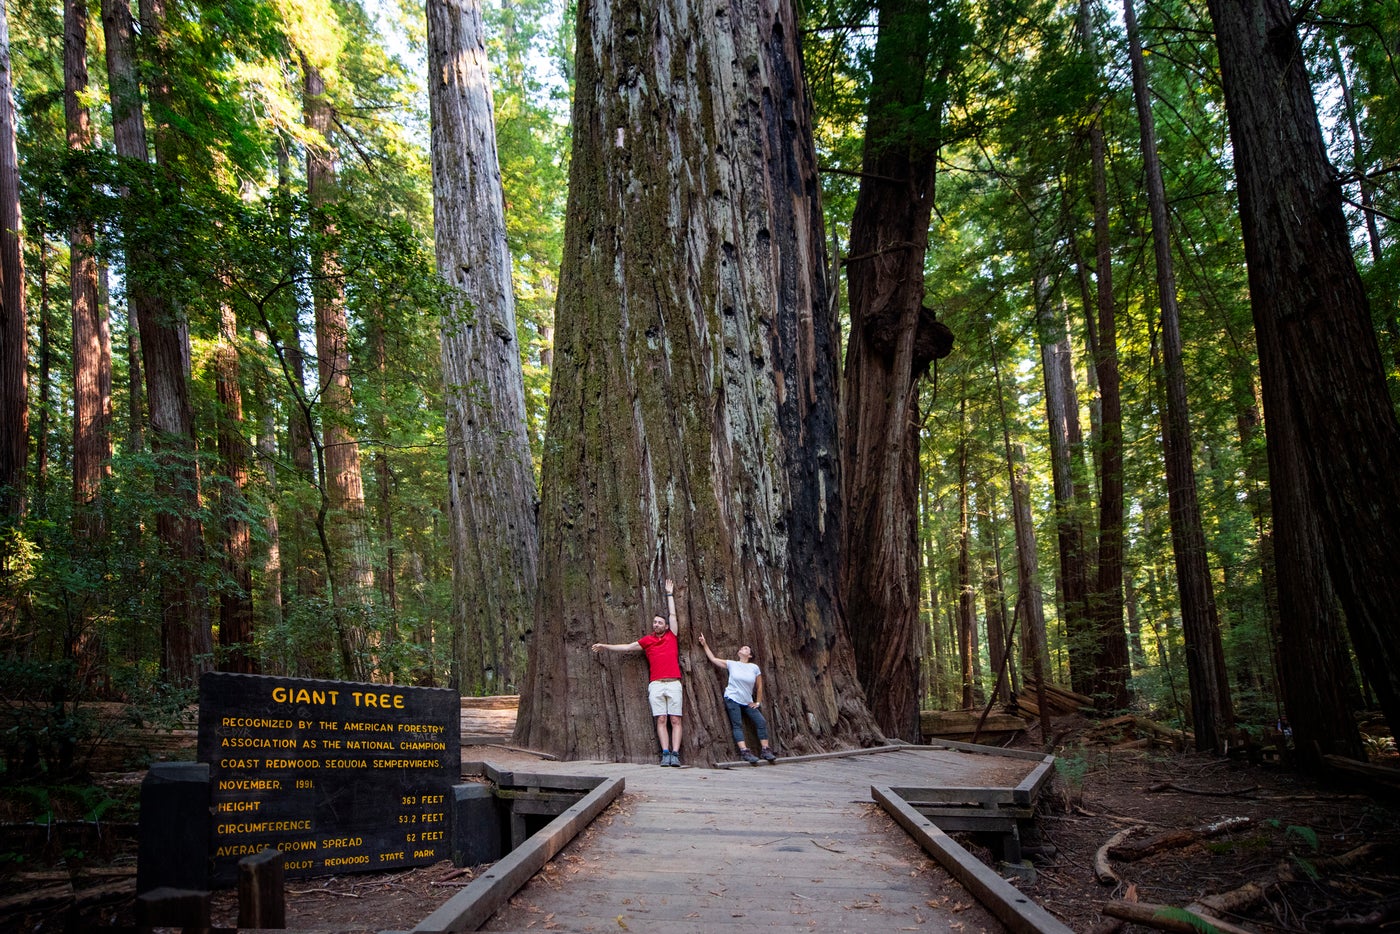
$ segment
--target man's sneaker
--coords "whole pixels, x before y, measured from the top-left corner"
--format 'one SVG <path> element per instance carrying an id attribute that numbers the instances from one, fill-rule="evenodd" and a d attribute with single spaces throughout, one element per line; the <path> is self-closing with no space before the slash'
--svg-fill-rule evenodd
<path id="1" fill-rule="evenodd" d="M 663 750 L 659 763 L 661 767 L 670 767 L 673 763 L 673 753 L 669 750 Z"/>
<path id="2" fill-rule="evenodd" d="M 777 757 L 770 748 L 764 747 L 760 754 L 763 760 L 771 763 L 775 761 Z"/>
<path id="3" fill-rule="evenodd" d="M 681 768 L 681 763 L 678 751 L 674 751 L 670 753 L 670 758 L 669 765 L 672 767 Z"/>
<path id="4" fill-rule="evenodd" d="M 747 763 L 757 765 L 760 761 L 759 757 L 746 748 L 740 751 L 742 759 Z"/>

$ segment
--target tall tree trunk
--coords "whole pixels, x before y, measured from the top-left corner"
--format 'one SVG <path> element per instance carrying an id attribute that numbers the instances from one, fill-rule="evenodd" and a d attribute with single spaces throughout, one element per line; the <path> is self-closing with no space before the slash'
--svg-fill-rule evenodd
<path id="1" fill-rule="evenodd" d="M 846 262 L 851 323 L 843 393 L 842 496 L 844 510 L 842 595 L 860 678 L 878 724 L 887 735 L 918 741 L 917 655 L 912 649 L 918 618 L 917 561 L 917 485 L 919 442 L 916 382 L 932 361 L 951 350 L 952 335 L 924 306 L 923 273 L 934 194 L 948 51 L 936 43 L 931 0 L 880 0 L 860 190 L 851 224 L 850 256 Z"/>
<path id="2" fill-rule="evenodd" d="M 511 258 L 506 241 L 503 193 L 496 148 L 491 86 L 479 0 L 430 0 L 427 5 L 436 257 L 439 271 L 454 290 L 451 308 L 441 323 L 453 563 L 453 634 L 458 688 L 468 694 L 515 692 L 525 671 L 527 639 L 532 623 L 538 559 L 535 484 L 525 417 L 524 380 L 516 327 Z"/>
<path id="3" fill-rule="evenodd" d="M 390 627 L 388 638 L 391 645 L 398 641 L 397 619 L 400 607 L 397 592 L 397 573 L 398 557 L 394 518 L 394 474 L 388 451 L 391 443 L 390 402 L 388 387 L 390 361 L 382 309 L 377 311 L 370 325 L 370 344 L 379 397 L 379 406 L 375 416 L 375 430 L 378 440 L 373 458 L 373 467 L 380 538 L 384 548 L 383 568 L 376 576 L 382 602 L 389 611 Z"/>
<path id="4" fill-rule="evenodd" d="M 1123 0 L 1152 227 L 1158 296 L 1161 309 L 1163 363 L 1166 400 L 1164 423 L 1165 460 L 1172 536 L 1185 637 L 1195 743 L 1198 750 L 1220 750 L 1235 722 L 1207 551 L 1197 494 L 1192 440 L 1167 207 L 1141 45 L 1138 37 L 1133 0 Z"/>
<path id="5" fill-rule="evenodd" d="M 1011 494 L 1014 532 L 1017 558 L 1018 594 L 1014 607 L 1012 626 L 1020 625 L 1023 670 L 1029 670 L 1039 683 L 1050 669 L 1034 527 L 1030 505 L 1029 474 L 1024 445 L 1012 445 L 1005 393 L 996 343 L 989 330 L 988 343 L 995 380 L 998 410 L 1009 489 Z"/>
<path id="6" fill-rule="evenodd" d="M 162 273 L 137 228 L 129 225 L 125 233 L 128 303 L 138 319 L 153 451 L 158 461 L 156 494 L 162 503 L 171 504 L 157 512 L 156 525 L 166 567 L 160 575 L 162 594 L 162 667 L 169 682 L 180 687 L 193 684 L 211 656 L 212 643 L 205 589 L 198 574 L 203 548 L 200 520 L 200 485 L 189 384 L 190 353 L 187 323 L 169 299 L 158 291 L 156 281 Z M 143 165 L 150 161 L 135 61 L 134 32 L 128 0 L 103 0 L 102 6 L 113 117 L 113 136 L 118 156 Z M 164 4 L 153 0 L 142 10 L 142 39 L 157 49 L 164 41 Z M 169 166 L 174 160 L 169 132 L 158 124 L 156 156 L 158 166 Z M 168 109 L 169 90 L 157 61 L 150 88 L 154 102 Z"/>
<path id="7" fill-rule="evenodd" d="M 51 250 L 45 229 L 40 221 L 36 234 L 39 258 L 38 278 L 39 286 L 37 369 L 34 403 L 38 412 L 38 422 L 34 437 L 34 459 L 33 484 L 39 501 L 47 502 L 48 477 L 50 456 L 48 439 L 50 424 L 50 414 L 54 409 L 52 398 L 52 357 L 50 345 L 51 293 Z M 4 521 L 1 513 L 0 521 Z"/>
<path id="8" fill-rule="evenodd" d="M 1059 592 L 1068 648 L 1071 685 L 1075 691 L 1087 694 L 1092 691 L 1096 640 L 1088 607 L 1089 572 L 1084 529 L 1084 512 L 1081 455 L 1082 442 L 1068 333 L 1062 312 L 1053 305 L 1043 278 L 1036 279 L 1037 328 L 1040 341 L 1052 467 L 1052 477 L 1059 548 L 1060 577 Z"/>
<path id="9" fill-rule="evenodd" d="M 94 225 L 90 218 L 78 215 L 70 227 L 70 282 L 72 321 L 73 427 L 72 447 L 73 525 L 76 540 L 92 543 L 104 537 L 105 523 L 98 498 L 104 479 L 110 475 L 111 441 L 111 345 L 106 306 L 99 300 L 98 267 L 94 246 Z M 90 116 L 84 97 L 88 88 L 87 44 L 88 6 L 78 0 L 66 0 L 64 7 L 65 56 L 64 61 L 64 106 L 68 150 L 81 160 L 91 145 Z M 86 171 L 79 169 L 70 180 L 70 190 L 91 189 Z"/>
<path id="10" fill-rule="evenodd" d="M 926 589 L 926 595 L 921 616 L 923 633 L 921 641 L 924 647 L 921 672 L 922 690 L 921 710 L 928 705 L 941 709 L 945 686 L 946 650 L 939 621 L 940 607 L 936 557 L 941 552 L 935 535 L 924 535 L 920 550 L 921 580 Z M 923 477 L 920 482 L 920 501 L 924 528 L 932 527 L 934 510 L 927 478 Z"/>
<path id="11" fill-rule="evenodd" d="M 224 302 L 220 310 L 219 343 L 215 349 L 216 393 L 219 404 L 216 445 L 222 470 L 218 491 L 222 526 L 224 583 L 219 593 L 219 640 L 222 652 L 218 670 L 253 673 L 259 670 L 253 644 L 254 628 L 251 527 L 246 518 L 245 490 L 248 482 L 248 452 L 244 429 L 236 314 L 232 306 Z"/>
<path id="12" fill-rule="evenodd" d="M 284 579 L 278 497 L 279 478 L 278 470 L 276 418 L 277 407 L 273 397 L 272 382 L 267 373 L 259 372 L 255 379 L 255 389 L 262 413 L 256 440 L 256 456 L 267 488 L 267 504 L 263 522 L 263 534 L 266 550 L 262 560 L 262 593 L 254 605 L 261 608 L 262 625 L 273 628 L 281 625 L 283 618 L 284 599 L 282 591 Z M 267 332 L 258 328 L 254 333 L 254 342 L 262 349 L 269 344 Z"/>
<path id="13" fill-rule="evenodd" d="M 1113 290 L 1106 156 L 1101 109 L 1096 108 L 1089 128 L 1094 226 L 1097 333 L 1093 349 L 1093 364 L 1100 404 L 1096 430 L 1099 485 L 1099 523 L 1097 539 L 1096 580 L 1087 601 L 1095 640 L 1091 695 L 1099 711 L 1118 710 L 1128 707 L 1130 664 L 1123 620 L 1124 467 L 1122 413 L 1116 327 L 1116 306 Z M 1080 28 L 1092 54 L 1094 34 L 1087 0 L 1081 0 Z"/>
<path id="14" fill-rule="evenodd" d="M 24 285 L 16 124 L 7 15 L 0 3 L 0 423 L 6 425 L 0 445 L 0 543 L 0 583 L 11 574 L 8 527 L 24 515 L 29 431 L 28 380 L 28 341 Z M 8 619 L 12 607 L 7 604 L 0 607 L 0 619 Z"/>
<path id="15" fill-rule="evenodd" d="M 1356 268 L 1335 171 L 1328 161 L 1291 9 L 1285 0 L 1208 0 L 1219 52 L 1234 157 L 1264 399 L 1271 472 L 1284 469 L 1283 458 L 1302 458 L 1308 475 L 1308 494 L 1318 514 L 1333 585 L 1343 605 L 1356 654 L 1393 730 L 1400 729 L 1400 637 L 1395 626 L 1394 595 L 1400 591 L 1400 565 L 1393 552 L 1395 530 L 1400 527 L 1400 427 L 1385 384 L 1385 374 L 1365 292 Z M 1278 443 L 1273 427 L 1276 420 L 1291 420 L 1302 443 L 1300 452 Z M 1275 502 L 1275 529 L 1280 535 L 1288 514 Z"/>
<path id="16" fill-rule="evenodd" d="M 125 332 L 127 367 L 127 409 L 126 413 L 127 429 L 126 452 L 136 454 L 143 452 L 145 448 L 145 413 L 143 368 L 140 355 L 139 319 L 130 306 L 129 296 Z"/>
<path id="17" fill-rule="evenodd" d="M 343 273 L 335 244 L 339 233 L 329 210 L 336 199 L 337 167 L 331 140 L 332 111 L 320 71 L 303 59 L 305 124 L 317 136 L 307 147 L 307 188 L 315 239 L 312 251 L 313 296 L 322 438 L 320 450 L 324 496 L 321 525 L 342 672 L 352 680 L 370 680 L 374 667 L 365 611 L 371 596 L 373 577 L 366 528 L 366 514 L 358 442 L 350 430 L 354 409 L 350 371 L 350 335 Z"/>
<path id="18" fill-rule="evenodd" d="M 957 642 L 959 655 L 960 693 L 960 705 L 964 710 L 975 706 L 978 692 L 975 668 L 975 644 L 976 616 L 975 591 L 972 580 L 971 561 L 970 484 L 967 472 L 967 444 L 965 436 L 959 446 L 959 480 L 958 484 L 959 528 L 956 570 L 956 584 L 959 595 L 957 617 Z"/>
<path id="19" fill-rule="evenodd" d="M 981 483 L 979 487 L 979 501 L 985 512 L 985 522 L 979 522 L 979 559 L 989 664 L 988 683 L 996 702 L 1004 704 L 1008 702 L 1016 674 L 1014 666 L 1007 657 L 1006 644 L 1008 618 L 1003 582 L 995 498 L 989 484 Z"/>
<path id="20" fill-rule="evenodd" d="M 524 745 L 565 755 L 649 760 L 655 746 L 643 661 L 591 654 L 590 643 L 633 641 L 662 602 L 662 579 L 678 581 L 682 662 L 686 675 L 685 746 L 701 761 L 733 754 L 719 682 L 693 640 L 702 631 L 714 646 L 751 645 L 764 672 L 770 726 L 779 748 L 795 754 L 880 740 L 855 672 L 838 594 L 839 468 L 836 447 L 837 324 L 829 301 L 810 102 L 800 73 L 797 20 L 785 0 L 707 8 L 682 0 L 616 6 L 587 0 L 579 5 L 573 153 L 541 507 L 540 590 L 516 736 Z"/>

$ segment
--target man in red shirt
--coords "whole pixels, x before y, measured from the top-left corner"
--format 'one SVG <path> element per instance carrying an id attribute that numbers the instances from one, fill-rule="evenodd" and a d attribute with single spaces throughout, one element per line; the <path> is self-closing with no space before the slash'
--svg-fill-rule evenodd
<path id="1" fill-rule="evenodd" d="M 649 669 L 649 700 L 662 750 L 660 766 L 680 767 L 680 752 L 682 736 L 682 693 L 676 618 L 672 581 L 668 579 L 665 583 L 669 617 L 655 616 L 652 622 L 652 632 L 629 644 L 594 643 L 590 649 L 596 653 L 604 650 L 618 652 L 644 651 Z"/>

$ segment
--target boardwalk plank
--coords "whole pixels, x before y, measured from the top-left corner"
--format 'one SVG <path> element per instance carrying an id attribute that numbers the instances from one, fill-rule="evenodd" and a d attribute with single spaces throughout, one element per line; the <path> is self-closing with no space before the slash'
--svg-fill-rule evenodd
<path id="1" fill-rule="evenodd" d="M 941 868 L 871 799 L 871 786 L 993 788 L 987 798 L 1006 800 L 1041 764 L 1041 757 L 1008 757 L 959 749 L 904 747 L 875 754 L 783 762 L 779 765 L 729 769 L 663 769 L 642 764 L 542 763 L 519 767 L 516 771 L 626 777 L 627 789 L 597 823 L 575 839 L 483 926 L 484 930 L 703 932 L 745 929 L 821 931 L 1002 931 L 1004 926 Z"/>

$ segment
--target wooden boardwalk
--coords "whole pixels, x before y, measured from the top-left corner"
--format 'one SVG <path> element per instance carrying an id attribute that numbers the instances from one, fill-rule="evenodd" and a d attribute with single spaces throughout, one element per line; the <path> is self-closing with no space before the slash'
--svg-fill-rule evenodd
<path id="1" fill-rule="evenodd" d="M 919 844 L 872 799 L 872 787 L 1012 789 L 1043 765 L 1035 759 L 1005 757 L 954 748 L 916 747 L 875 750 L 853 755 L 782 760 L 777 765 L 676 769 L 618 763 L 522 761 L 519 754 L 477 747 L 467 753 L 500 769 L 624 780 L 625 791 L 478 929 L 491 931 L 676 932 L 754 929 L 785 931 L 1000 931 L 1008 929 L 920 848 Z M 422 930 L 471 930 L 453 924 L 451 903 L 434 914 Z"/>

